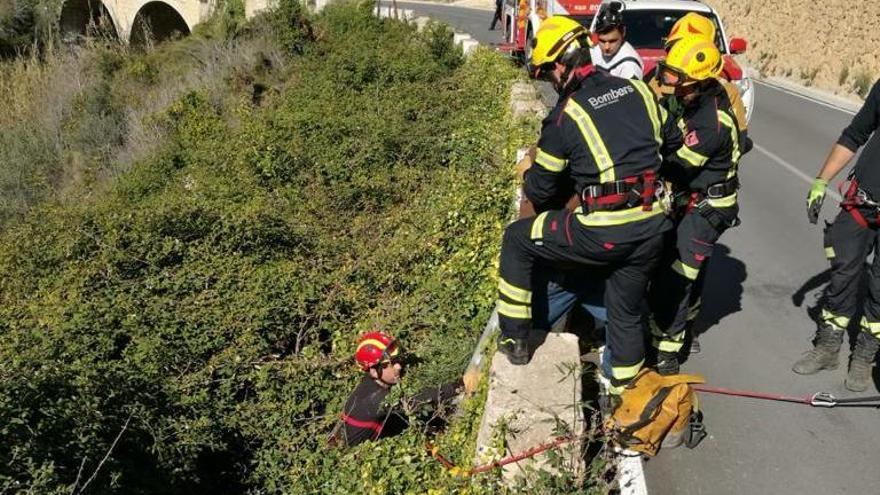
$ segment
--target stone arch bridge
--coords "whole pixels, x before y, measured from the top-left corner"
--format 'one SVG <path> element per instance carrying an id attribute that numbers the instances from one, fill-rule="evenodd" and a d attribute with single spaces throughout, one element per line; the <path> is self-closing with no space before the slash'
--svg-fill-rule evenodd
<path id="1" fill-rule="evenodd" d="M 88 33 L 94 25 L 126 42 L 138 43 L 144 41 L 148 35 L 159 41 L 178 35 L 188 35 L 197 24 L 208 19 L 217 5 L 218 0 L 63 0 L 59 21 L 60 32 L 64 39 L 71 40 Z M 244 0 L 246 15 L 250 17 L 273 4 L 275 0 Z"/>

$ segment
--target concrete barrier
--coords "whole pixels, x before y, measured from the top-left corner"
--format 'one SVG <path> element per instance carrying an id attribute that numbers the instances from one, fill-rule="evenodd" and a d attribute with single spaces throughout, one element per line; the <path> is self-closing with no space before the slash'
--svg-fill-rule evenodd
<path id="1" fill-rule="evenodd" d="M 504 354 L 494 354 L 489 374 L 489 388 L 484 412 L 477 441 L 476 464 L 485 463 L 525 451 L 540 444 L 553 440 L 560 434 L 559 427 L 563 425 L 567 431 L 575 435 L 581 434 L 584 426 L 581 402 L 581 368 L 577 335 L 571 334 L 533 332 L 533 344 L 537 347 L 530 363 L 524 366 L 512 366 Z M 503 466 L 503 478 L 507 484 L 512 484 L 518 475 L 534 469 L 549 469 L 544 454 Z M 574 442 L 561 447 L 574 466 L 580 466 L 579 442 Z"/>

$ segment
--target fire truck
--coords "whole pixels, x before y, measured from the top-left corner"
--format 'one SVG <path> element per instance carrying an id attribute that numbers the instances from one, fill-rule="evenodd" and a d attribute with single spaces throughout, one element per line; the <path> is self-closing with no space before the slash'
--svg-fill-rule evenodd
<path id="1" fill-rule="evenodd" d="M 555 15 L 564 15 L 578 21 L 585 26 L 589 25 L 603 0 L 505 0 L 502 12 L 502 22 L 504 39 L 509 46 L 512 55 L 524 61 L 528 61 L 531 54 L 531 39 L 540 26 L 543 19 Z"/>

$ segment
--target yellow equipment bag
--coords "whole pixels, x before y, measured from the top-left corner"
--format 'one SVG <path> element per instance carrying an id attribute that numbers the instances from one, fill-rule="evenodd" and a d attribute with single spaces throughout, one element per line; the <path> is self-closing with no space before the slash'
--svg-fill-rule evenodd
<path id="1" fill-rule="evenodd" d="M 651 456 L 655 455 L 661 446 L 677 446 L 684 441 L 688 447 L 694 448 L 707 434 L 701 422 L 702 416 L 698 409 L 696 395 L 689 384 L 696 383 L 705 383 L 704 378 L 698 375 L 680 374 L 664 376 L 653 370 L 645 368 L 633 379 L 621 395 L 621 403 L 606 421 L 605 426 L 612 439 L 622 446 Z"/>

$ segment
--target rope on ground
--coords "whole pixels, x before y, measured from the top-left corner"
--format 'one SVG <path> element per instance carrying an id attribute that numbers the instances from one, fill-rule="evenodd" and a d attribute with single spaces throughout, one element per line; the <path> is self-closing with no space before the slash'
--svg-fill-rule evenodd
<path id="1" fill-rule="evenodd" d="M 449 471 L 450 475 L 464 477 L 482 473 L 525 459 L 533 457 L 541 453 L 561 446 L 567 443 L 587 437 L 585 434 L 578 435 L 560 436 L 551 441 L 539 444 L 524 451 L 503 458 L 498 460 L 468 469 L 455 465 L 440 453 L 438 447 L 429 443 L 425 445 L 429 454 Z"/>
<path id="2" fill-rule="evenodd" d="M 751 398 L 774 401 L 795 403 L 807 405 L 814 407 L 834 407 L 838 405 L 844 405 L 880 408 L 880 395 L 874 396 L 842 398 L 837 398 L 833 394 L 825 392 L 818 392 L 811 395 L 800 397 L 749 391 L 735 390 L 704 385 L 692 385 L 692 388 L 696 391 L 721 395 Z"/>

